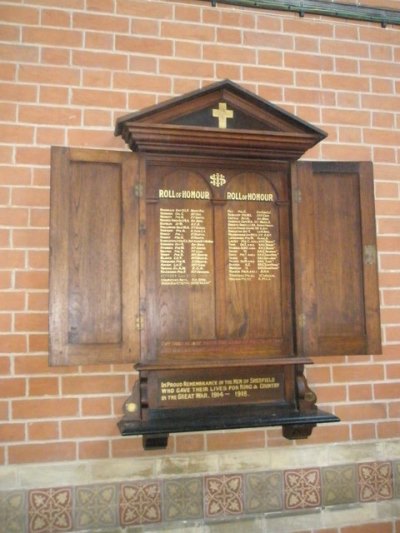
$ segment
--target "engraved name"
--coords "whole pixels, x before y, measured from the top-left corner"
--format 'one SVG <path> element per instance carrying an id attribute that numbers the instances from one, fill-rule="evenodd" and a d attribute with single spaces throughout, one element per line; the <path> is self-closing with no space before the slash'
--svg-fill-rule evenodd
<path id="1" fill-rule="evenodd" d="M 161 285 L 207 285 L 211 284 L 210 263 L 211 247 L 214 240 L 207 238 L 205 211 L 201 209 L 172 209 L 160 208 L 160 265 Z"/>
<path id="2" fill-rule="evenodd" d="M 273 227 L 270 211 L 258 210 L 255 215 L 243 209 L 236 211 L 228 209 L 227 213 L 228 217 L 228 252 L 229 260 L 228 267 L 229 281 L 250 281 L 254 279 L 260 281 L 268 281 L 274 279 L 280 268 L 278 245 L 272 233 Z"/>

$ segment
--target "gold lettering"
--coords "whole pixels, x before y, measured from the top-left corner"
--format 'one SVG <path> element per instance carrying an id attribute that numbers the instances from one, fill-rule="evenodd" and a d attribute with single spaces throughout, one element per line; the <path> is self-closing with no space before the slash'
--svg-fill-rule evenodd
<path id="1" fill-rule="evenodd" d="M 226 184 L 226 179 L 224 175 L 221 173 L 217 172 L 212 174 L 211 174 L 209 178 L 211 183 L 214 187 L 220 187 Z"/>
<path id="2" fill-rule="evenodd" d="M 270 202 L 274 202 L 274 195 L 271 193 L 259 193 L 251 192 L 247 193 L 227 191 L 226 196 L 226 200 L 243 201 L 247 201 Z"/>
<path id="3" fill-rule="evenodd" d="M 183 199 L 206 200 L 210 200 L 210 191 L 206 190 L 202 191 L 203 190 L 184 190 L 178 191 L 170 189 L 159 189 L 158 195 L 160 199 Z"/>
<path id="4" fill-rule="evenodd" d="M 211 281 L 211 247 L 214 241 L 208 238 L 206 225 L 205 210 L 184 208 L 180 209 L 160 208 L 160 269 L 161 285 L 171 286 L 188 285 L 209 285 Z"/>
<path id="5" fill-rule="evenodd" d="M 280 267 L 278 246 L 272 234 L 273 225 L 271 219 L 271 211 L 258 210 L 255 216 L 244 209 L 234 210 L 228 209 L 227 213 L 228 235 L 228 269 L 229 281 L 249 281 L 256 279 L 260 281 L 270 280 L 274 278 Z"/>
<path id="6" fill-rule="evenodd" d="M 276 378 L 274 377 L 262 377 L 260 378 L 250 378 L 250 383 L 254 384 L 255 383 L 259 384 L 260 383 L 274 383 L 276 382 Z"/>
<path id="7" fill-rule="evenodd" d="M 247 398 L 252 399 L 252 396 L 257 399 L 263 398 L 261 391 L 279 389 L 281 384 L 275 376 L 240 378 L 216 380 L 196 380 L 174 381 L 160 381 L 160 400 L 163 402 L 169 402 L 199 400 L 209 400 L 222 399 L 231 400 L 235 398 Z"/>

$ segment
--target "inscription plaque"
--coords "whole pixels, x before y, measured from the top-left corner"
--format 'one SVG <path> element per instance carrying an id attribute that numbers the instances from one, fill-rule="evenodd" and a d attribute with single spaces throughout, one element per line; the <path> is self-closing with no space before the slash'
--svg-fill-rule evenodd
<path id="1" fill-rule="evenodd" d="M 208 379 L 187 378 L 180 381 L 167 379 L 159 381 L 159 405 L 164 407 L 172 404 L 181 406 L 194 405 L 222 405 L 235 403 L 238 401 L 246 403 L 255 403 L 282 400 L 282 389 L 283 375 L 275 372 L 252 373 L 243 369 L 236 375 L 226 371 L 223 376 L 213 376 Z"/>

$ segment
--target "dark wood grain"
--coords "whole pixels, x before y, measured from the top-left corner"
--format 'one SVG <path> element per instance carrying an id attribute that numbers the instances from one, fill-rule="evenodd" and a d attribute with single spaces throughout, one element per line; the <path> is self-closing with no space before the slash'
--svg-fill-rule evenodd
<path id="1" fill-rule="evenodd" d="M 294 260 L 296 296 L 298 353 L 310 355 L 381 353 L 379 317 L 379 298 L 377 280 L 377 265 L 374 256 L 371 262 L 365 262 L 365 247 L 376 251 L 376 242 L 372 166 L 364 163 L 319 163 L 299 162 L 292 168 L 294 248 Z"/>
<path id="2" fill-rule="evenodd" d="M 288 181 L 288 168 L 286 164 L 265 164 L 235 160 L 171 157 L 161 159 L 147 156 L 145 195 L 142 200 L 146 205 L 146 232 L 142 236 L 145 256 L 142 260 L 146 281 L 142 288 L 146 304 L 146 322 L 142 355 L 147 361 L 164 359 L 189 358 L 194 362 L 204 357 L 224 360 L 245 357 L 292 355 L 291 288 Z M 159 233 L 164 231 L 162 218 L 168 210 L 175 218 L 184 209 L 188 218 L 193 210 L 202 212 L 207 243 L 206 247 L 208 256 L 206 284 L 202 285 L 183 280 L 175 285 L 166 285 L 161 273 L 163 238 Z M 238 246 L 237 255 L 252 255 L 252 273 L 249 279 L 231 279 L 229 265 L 233 235 L 229 235 L 229 220 L 235 220 L 239 231 L 242 218 L 249 222 L 253 250 L 239 250 L 240 242 L 235 242 Z M 268 246 L 276 246 L 278 267 L 263 280 L 258 261 L 267 237 L 266 230 L 270 233 Z M 161 191 L 180 194 L 181 190 L 206 192 L 209 197 L 205 200 L 159 197 Z M 274 202 L 238 200 L 234 195 L 245 196 L 252 193 L 273 197 Z M 216 172 L 223 176 L 226 183 L 218 188 L 210 185 L 210 176 Z M 184 256 L 187 279 L 191 268 L 190 245 L 185 243 Z M 269 228 L 265 227 L 265 216 L 270 221 Z M 246 257 L 242 257 L 240 266 L 244 268 Z M 173 231 L 170 238 L 176 238 Z"/>
<path id="3" fill-rule="evenodd" d="M 122 273 L 121 258 L 121 214 L 122 206 L 121 181 L 119 177 L 119 169 L 116 165 L 99 162 L 93 163 L 87 162 L 83 165 L 79 162 L 72 162 L 71 167 L 71 190 L 69 212 L 68 256 L 70 264 L 68 280 L 68 321 L 69 325 L 68 336 L 69 344 L 112 343 L 120 343 L 122 334 L 120 281 Z"/>
<path id="4" fill-rule="evenodd" d="M 52 148 L 51 194 L 50 323 L 50 360 L 52 365 L 111 363 L 134 361 L 139 357 L 139 334 L 135 327 L 135 318 L 139 313 L 139 288 L 138 233 L 137 200 L 133 194 L 134 183 L 137 176 L 135 156 L 124 153 L 78 149 Z"/>

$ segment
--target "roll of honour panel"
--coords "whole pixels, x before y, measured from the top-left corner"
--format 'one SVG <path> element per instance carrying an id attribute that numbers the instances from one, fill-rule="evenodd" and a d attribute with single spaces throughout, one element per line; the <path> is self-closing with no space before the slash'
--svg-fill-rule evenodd
<path id="1" fill-rule="evenodd" d="M 213 356 L 234 358 L 243 356 L 288 355 L 292 350 L 289 250 L 288 172 L 285 164 L 256 165 L 241 161 L 203 161 L 179 158 L 179 165 L 148 159 L 146 173 L 147 184 L 145 188 L 146 237 L 147 247 L 144 267 L 146 299 L 146 359 L 151 360 L 192 355 L 197 358 Z"/>

